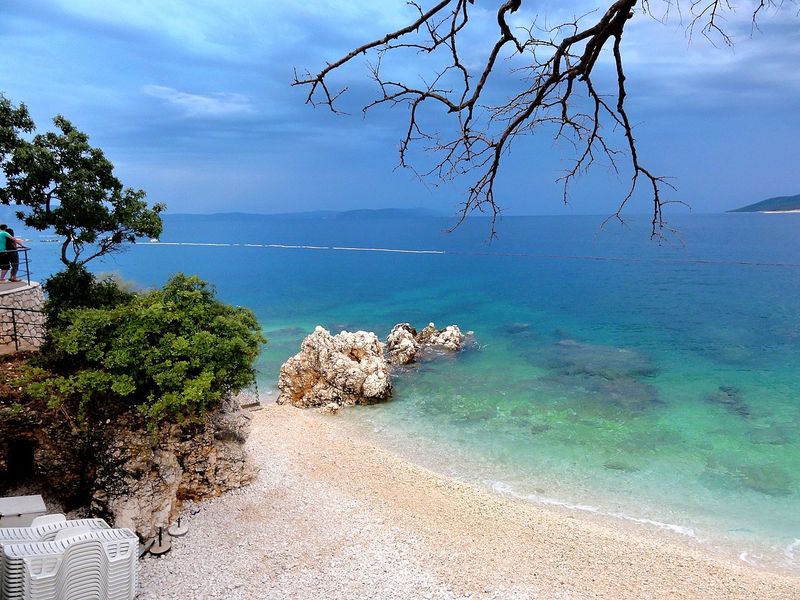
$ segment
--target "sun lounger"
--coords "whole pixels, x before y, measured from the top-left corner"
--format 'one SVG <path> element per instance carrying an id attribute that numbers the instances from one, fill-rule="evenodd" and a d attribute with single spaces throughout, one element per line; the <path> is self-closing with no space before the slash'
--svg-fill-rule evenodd
<path id="1" fill-rule="evenodd" d="M 5 600 L 133 600 L 136 586 L 136 558 L 139 538 L 128 529 L 101 529 L 87 531 L 77 528 L 83 532 L 71 536 L 69 529 L 58 530 L 55 541 L 8 544 L 3 545 L 4 566 L 2 593 Z"/>

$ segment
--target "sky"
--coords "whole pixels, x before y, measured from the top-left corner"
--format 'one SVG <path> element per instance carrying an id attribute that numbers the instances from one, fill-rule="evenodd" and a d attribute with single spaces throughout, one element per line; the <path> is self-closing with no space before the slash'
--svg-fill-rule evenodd
<path id="1" fill-rule="evenodd" d="M 126 186 L 145 189 L 151 202 L 164 202 L 173 213 L 252 212 L 266 213 L 392 207 L 428 207 L 451 215 L 463 199 L 467 179 L 440 186 L 422 182 L 409 170 L 398 169 L 397 147 L 408 121 L 402 109 L 378 110 L 363 117 L 359 108 L 374 96 L 365 59 L 357 58 L 331 81 L 349 90 L 342 98 L 343 116 L 305 104 L 305 90 L 290 86 L 295 71 L 316 70 L 361 44 L 404 24 L 411 16 L 404 0 L 169 0 L 4 0 L 0 9 L 0 91 L 15 103 L 25 102 L 41 131 L 48 129 L 53 116 L 62 113 L 103 149 Z M 719 212 L 770 197 L 800 193 L 800 68 L 800 21 L 796 6 L 764 15 L 757 31 L 750 26 L 749 0 L 742 0 L 724 24 L 735 46 L 687 35 L 687 17 L 672 13 L 664 22 L 640 13 L 628 24 L 623 42 L 631 114 L 642 162 L 658 174 L 669 175 L 677 189 L 666 197 L 688 203 L 698 213 Z M 572 154 L 569 147 L 555 145 L 547 131 L 517 141 L 500 174 L 497 200 L 505 214 L 603 214 L 612 212 L 627 190 L 626 173 L 618 176 L 600 164 L 573 186 L 569 204 L 563 205 L 558 179 Z M 478 61 L 493 36 L 490 10 L 499 2 L 478 0 L 475 5 L 475 30 L 468 33 L 468 59 Z M 539 23 L 555 23 L 602 7 L 605 3 L 567 0 L 528 2 L 539 11 Z M 412 79 L 425 68 L 413 55 L 392 67 Z M 603 91 L 614 91 L 607 57 L 596 70 Z M 500 92 L 515 78 L 506 62 L 495 80 Z M 638 195 L 627 209 L 633 214 L 649 211 L 648 198 Z M 514 25 L 524 26 L 537 15 L 529 11 L 515 15 Z M 667 3 L 650 0 L 656 13 Z"/>

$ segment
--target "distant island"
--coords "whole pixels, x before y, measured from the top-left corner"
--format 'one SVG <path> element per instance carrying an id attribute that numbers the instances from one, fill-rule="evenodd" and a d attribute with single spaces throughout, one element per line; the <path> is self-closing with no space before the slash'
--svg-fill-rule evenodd
<path id="1" fill-rule="evenodd" d="M 728 211 L 727 212 L 800 212 L 800 194 L 793 196 L 788 196 L 776 197 L 768 199 L 739 208 Z"/>

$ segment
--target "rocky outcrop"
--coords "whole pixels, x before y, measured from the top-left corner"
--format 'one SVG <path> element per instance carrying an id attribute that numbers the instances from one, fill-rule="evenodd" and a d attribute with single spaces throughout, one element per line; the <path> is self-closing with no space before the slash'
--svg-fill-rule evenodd
<path id="1" fill-rule="evenodd" d="M 64 418 L 63 412 L 13 394 L 17 390 L 0 382 L 0 497 L 20 486 L 35 489 L 35 493 L 44 493 L 62 505 L 63 509 L 106 518 L 116 526 L 132 528 L 143 538 L 152 537 L 160 526 L 168 527 L 177 515 L 184 500 L 210 498 L 248 483 L 256 473 L 247 457 L 244 444 L 249 431 L 250 413 L 240 409 L 237 401 L 231 400 L 209 414 L 200 423 L 181 425 L 165 425 L 154 431 L 148 431 L 136 413 L 118 414 L 89 423 L 80 424 Z M 10 379 L 15 374 L 10 369 L 14 363 L 0 361 L 0 373 Z"/>
<path id="2" fill-rule="evenodd" d="M 92 513 L 110 516 L 116 527 L 129 527 L 145 538 L 155 535 L 159 527 L 168 527 L 177 516 L 184 500 L 198 500 L 216 496 L 249 483 L 257 472 L 248 460 L 244 447 L 250 427 L 250 414 L 241 410 L 235 401 L 229 401 L 220 409 L 206 416 L 202 424 L 188 427 L 173 425 L 161 429 L 156 437 L 146 431 L 136 430 L 124 431 L 114 438 L 98 468 L 92 499 Z"/>
<path id="3" fill-rule="evenodd" d="M 403 365 L 413 362 L 420 348 L 420 343 L 416 340 L 417 334 L 416 329 L 408 323 L 401 323 L 394 326 L 387 338 L 386 349 L 391 363 Z"/>
<path id="4" fill-rule="evenodd" d="M 291 358 L 281 367 L 278 385 L 280 392 L 278 404 L 292 404 L 301 408 L 323 406 L 333 403 L 342 406 L 373 403 L 387 399 L 391 394 L 391 387 L 388 362 L 384 356 L 384 346 L 374 333 L 361 331 L 351 332 L 344 331 L 334 336 L 320 326 L 302 342 L 300 352 Z"/>
<path id="5" fill-rule="evenodd" d="M 444 350 L 453 352 L 461 350 L 465 337 L 457 325 L 450 325 L 441 330 L 437 329 L 434 323 L 430 323 L 418 333 L 409 323 L 401 323 L 394 326 L 387 339 L 387 349 L 390 361 L 395 364 L 404 365 L 415 361 L 423 350 Z"/>
<path id="6" fill-rule="evenodd" d="M 457 325 L 450 325 L 441 330 L 437 331 L 431 336 L 427 342 L 428 345 L 445 349 L 451 351 L 456 351 L 460 350 L 464 341 L 464 336 Z M 433 326 L 432 322 L 429 327 Z"/>

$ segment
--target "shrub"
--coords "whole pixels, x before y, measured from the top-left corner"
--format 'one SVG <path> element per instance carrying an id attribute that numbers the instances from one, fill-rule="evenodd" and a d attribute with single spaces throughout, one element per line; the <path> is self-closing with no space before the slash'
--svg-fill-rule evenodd
<path id="1" fill-rule="evenodd" d="M 44 307 L 47 320 L 48 330 L 57 329 L 65 324 L 60 315 L 69 308 L 95 308 L 112 307 L 130 301 L 133 296 L 130 290 L 121 285 L 118 279 L 111 276 L 97 278 L 85 268 L 81 266 L 70 265 L 63 270 L 49 277 L 44 283 L 44 290 L 48 296 Z"/>
<path id="2" fill-rule="evenodd" d="M 62 309 L 49 332 L 50 353 L 42 353 L 47 374 L 36 389 L 77 406 L 79 416 L 86 418 L 136 408 L 151 427 L 166 419 L 182 422 L 198 420 L 225 397 L 253 383 L 255 379 L 254 363 L 261 344 L 267 342 L 252 311 L 218 302 L 211 286 L 197 277 L 179 274 L 172 277 L 162 289 L 136 293 L 102 288 L 98 293 L 107 301 L 105 305 Z M 94 285 L 111 286 L 109 282 Z"/>

